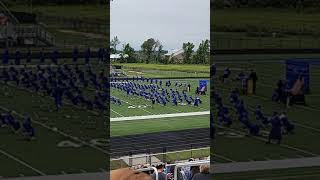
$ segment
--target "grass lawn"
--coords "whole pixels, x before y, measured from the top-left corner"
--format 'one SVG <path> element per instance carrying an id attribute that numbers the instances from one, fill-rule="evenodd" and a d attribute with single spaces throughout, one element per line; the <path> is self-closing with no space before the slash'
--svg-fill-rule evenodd
<path id="1" fill-rule="evenodd" d="M 135 63 L 113 63 L 113 65 L 120 65 L 124 67 L 125 68 L 131 69 L 148 70 L 155 69 L 163 71 L 175 71 L 194 72 L 210 73 L 209 65 L 202 65 L 196 64 L 198 65 L 193 64 L 187 65 L 189 64 L 178 65 L 180 64 L 169 64 L 165 65 L 161 64 L 153 64 Z"/>
<path id="2" fill-rule="evenodd" d="M 153 78 L 163 78 L 167 77 L 174 78 L 186 78 L 205 77 L 209 78 L 210 76 L 210 72 L 209 65 L 189 65 L 183 64 L 185 65 L 173 64 L 164 65 L 162 64 L 155 64 L 133 63 L 111 63 L 114 65 L 118 65 L 123 66 L 123 70 L 129 75 L 127 76 L 141 76 Z"/>

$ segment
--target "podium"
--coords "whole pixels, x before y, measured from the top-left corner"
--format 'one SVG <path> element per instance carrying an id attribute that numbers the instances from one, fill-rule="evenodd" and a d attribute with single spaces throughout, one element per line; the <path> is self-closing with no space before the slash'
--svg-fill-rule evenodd
<path id="1" fill-rule="evenodd" d="M 247 93 L 248 95 L 252 95 L 253 93 L 253 80 L 251 79 L 249 79 L 247 85 Z"/>

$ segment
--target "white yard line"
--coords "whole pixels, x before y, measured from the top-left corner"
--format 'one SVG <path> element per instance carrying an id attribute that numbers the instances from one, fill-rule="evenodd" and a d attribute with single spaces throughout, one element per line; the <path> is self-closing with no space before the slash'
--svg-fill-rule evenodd
<path id="1" fill-rule="evenodd" d="M 47 175 L 45 173 L 35 168 L 23 161 L 17 158 L 12 155 L 1 149 L 0 148 L 0 153 L 15 161 L 24 166 L 30 169 L 31 169 L 35 172 L 39 174 L 45 176 L 43 175 Z"/>
<path id="2" fill-rule="evenodd" d="M 117 99 L 119 99 L 123 102 L 124 102 L 132 106 L 136 106 L 136 105 L 123 100 L 119 98 Z M 154 114 L 153 113 L 144 109 L 140 107 L 140 108 L 137 106 L 138 108 L 146 112 L 150 114 Z"/>
<path id="3" fill-rule="evenodd" d="M 118 115 L 120 115 L 121 117 L 125 117 L 123 115 L 117 112 L 110 108 L 110 110 Z"/>
<path id="4" fill-rule="evenodd" d="M 138 116 L 126 117 L 110 118 L 111 123 L 112 122 L 125 121 L 137 120 L 156 119 L 164 118 L 179 117 L 193 116 L 208 115 L 210 114 L 210 111 L 204 111 L 202 112 L 196 112 L 180 113 L 164 114 L 156 115 Z"/>

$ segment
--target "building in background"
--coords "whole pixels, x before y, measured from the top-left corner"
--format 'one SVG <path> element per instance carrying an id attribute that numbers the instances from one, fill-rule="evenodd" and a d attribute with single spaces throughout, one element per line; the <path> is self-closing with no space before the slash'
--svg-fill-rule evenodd
<path id="1" fill-rule="evenodd" d="M 166 57 L 169 58 L 169 62 L 175 61 L 172 63 L 174 63 L 178 64 L 183 63 L 184 57 L 184 50 L 182 49 L 174 49 L 176 50 L 172 50 L 165 54 Z"/>

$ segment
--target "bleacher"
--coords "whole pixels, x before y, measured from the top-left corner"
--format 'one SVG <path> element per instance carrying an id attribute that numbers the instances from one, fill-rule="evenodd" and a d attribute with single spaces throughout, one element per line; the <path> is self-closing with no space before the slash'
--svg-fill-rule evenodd
<path id="1" fill-rule="evenodd" d="M 20 12 L 11 12 L 3 2 L 0 2 L 0 15 L 7 20 L 0 24 L 0 47 L 23 46 L 29 45 L 30 46 L 54 46 L 55 42 L 55 39 L 52 34 L 47 31 L 46 28 L 37 23 L 35 14 L 32 14 Z"/>

